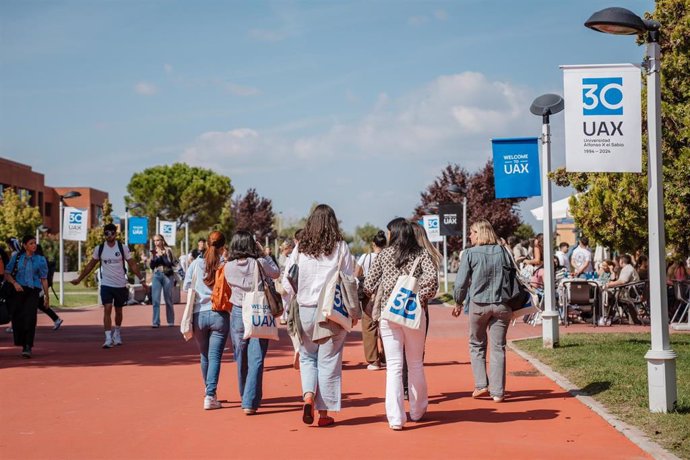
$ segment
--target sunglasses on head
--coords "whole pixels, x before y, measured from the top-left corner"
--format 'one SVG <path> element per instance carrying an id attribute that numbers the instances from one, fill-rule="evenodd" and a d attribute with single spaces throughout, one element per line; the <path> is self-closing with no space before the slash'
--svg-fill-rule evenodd
<path id="1" fill-rule="evenodd" d="M 104 235 L 107 236 L 112 236 L 116 234 L 116 232 L 111 230 L 106 230 L 105 232 L 104 230 Z"/>

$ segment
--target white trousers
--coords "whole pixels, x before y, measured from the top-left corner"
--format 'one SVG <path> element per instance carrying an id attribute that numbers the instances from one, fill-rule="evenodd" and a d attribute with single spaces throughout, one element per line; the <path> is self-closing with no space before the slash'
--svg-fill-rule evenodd
<path id="1" fill-rule="evenodd" d="M 416 330 L 410 329 L 393 322 L 383 319 L 380 323 L 380 334 L 384 347 L 386 359 L 386 398 L 385 402 L 387 418 L 390 426 L 398 425 L 403 426 L 407 419 L 404 406 L 404 392 L 402 379 L 403 359 L 407 358 L 410 417 L 413 421 L 419 420 L 426 412 L 428 405 L 428 394 L 423 365 L 426 319 L 423 314 L 420 328 Z"/>

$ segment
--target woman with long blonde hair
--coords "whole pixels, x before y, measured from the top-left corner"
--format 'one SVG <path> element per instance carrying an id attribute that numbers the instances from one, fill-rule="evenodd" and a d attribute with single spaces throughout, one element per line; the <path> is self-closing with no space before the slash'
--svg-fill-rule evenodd
<path id="1" fill-rule="evenodd" d="M 169 327 L 174 326 L 175 318 L 174 306 L 172 298 L 172 294 L 175 259 L 172 251 L 161 234 L 157 234 L 153 236 L 154 247 L 151 254 L 150 267 L 153 271 L 153 275 L 151 283 L 151 294 L 153 306 L 152 328 L 158 328 L 160 325 L 160 300 L 162 291 L 166 307 L 166 319 Z"/>
<path id="2" fill-rule="evenodd" d="M 470 228 L 470 240 L 473 247 L 464 250 L 454 289 L 454 297 L 456 305 L 452 313 L 456 318 L 460 315 L 469 290 L 470 337 L 469 341 L 471 362 L 476 387 L 471 395 L 476 398 L 489 394 L 497 403 L 504 400 L 506 375 L 505 364 L 505 351 L 507 331 L 512 315 L 512 310 L 502 303 L 502 281 L 503 267 L 513 263 L 506 249 L 501 246 L 491 224 L 484 219 L 474 223 Z M 488 378 L 486 370 L 486 359 L 488 342 L 491 346 L 491 358 Z"/>

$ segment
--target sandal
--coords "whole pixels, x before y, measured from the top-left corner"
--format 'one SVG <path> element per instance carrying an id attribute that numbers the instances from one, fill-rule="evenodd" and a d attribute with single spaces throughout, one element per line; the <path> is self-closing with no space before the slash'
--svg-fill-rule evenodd
<path id="1" fill-rule="evenodd" d="M 318 421 L 318 426 L 320 427 L 324 427 L 334 425 L 335 421 L 333 417 L 327 416 L 321 416 Z"/>
<path id="2" fill-rule="evenodd" d="M 478 398 L 482 396 L 488 395 L 489 391 L 488 392 L 488 388 L 484 387 L 486 388 L 479 389 L 475 389 L 472 394 L 472 398 Z"/>
<path id="3" fill-rule="evenodd" d="M 306 397 L 304 401 L 303 412 L 302 420 L 305 424 L 310 425 L 314 422 L 314 409 L 313 396 L 309 396 L 311 397 Z"/>

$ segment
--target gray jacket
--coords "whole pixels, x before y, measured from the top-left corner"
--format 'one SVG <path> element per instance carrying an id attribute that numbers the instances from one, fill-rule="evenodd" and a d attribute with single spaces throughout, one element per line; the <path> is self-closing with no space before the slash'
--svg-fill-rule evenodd
<path id="1" fill-rule="evenodd" d="M 467 297 L 468 289 L 471 300 L 476 303 L 501 303 L 501 289 L 503 273 L 503 267 L 507 262 L 508 255 L 501 245 L 494 244 L 477 246 L 467 249 L 463 252 L 459 270 L 456 277 L 454 291 L 454 298 L 457 304 L 463 303 Z"/>

